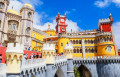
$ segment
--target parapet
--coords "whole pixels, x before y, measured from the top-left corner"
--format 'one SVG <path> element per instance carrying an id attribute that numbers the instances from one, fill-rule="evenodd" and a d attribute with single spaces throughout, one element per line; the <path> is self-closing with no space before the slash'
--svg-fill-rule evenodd
<path id="1" fill-rule="evenodd" d="M 7 48 L 6 53 L 25 53 L 23 52 L 24 46 L 22 44 L 18 43 L 17 42 L 15 46 L 14 43 L 8 43 L 8 44 Z"/>
<path id="2" fill-rule="evenodd" d="M 109 18 L 105 19 L 107 18 L 103 19 L 99 19 L 99 23 L 106 23 L 110 22 L 110 19 Z"/>
<path id="3" fill-rule="evenodd" d="M 52 44 L 47 43 L 43 44 L 43 49 L 41 50 L 51 50 L 55 51 L 55 44 Z"/>
<path id="4" fill-rule="evenodd" d="M 65 49 L 73 49 L 73 46 L 71 42 L 67 44 L 66 45 L 64 48 Z"/>

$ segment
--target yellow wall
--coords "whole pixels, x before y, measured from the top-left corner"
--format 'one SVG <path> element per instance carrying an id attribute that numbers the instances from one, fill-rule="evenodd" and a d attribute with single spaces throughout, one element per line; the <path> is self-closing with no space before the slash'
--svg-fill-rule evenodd
<path id="1" fill-rule="evenodd" d="M 38 41 L 43 41 L 43 38 L 47 37 L 46 36 L 41 34 L 34 31 L 32 32 L 32 36 L 33 38 L 35 33 L 35 39 L 40 40 Z M 40 47 L 36 47 L 36 41 L 34 40 L 32 40 L 32 50 L 34 47 L 34 51 L 36 49 L 41 51 L 42 49 L 42 47 L 38 48 Z M 37 42 L 37 46 L 42 45 L 41 43 Z"/>
<path id="2" fill-rule="evenodd" d="M 58 53 L 64 52 L 63 51 L 64 47 L 65 47 L 68 41 L 68 43 L 71 41 L 67 38 L 59 38 L 58 41 Z M 61 43 L 63 43 L 63 46 L 61 46 Z"/>
<path id="3" fill-rule="evenodd" d="M 97 55 L 100 56 L 115 56 L 115 52 L 114 45 L 110 45 L 112 48 L 112 52 L 107 52 L 107 51 L 106 47 L 109 45 L 99 45 L 101 46 L 97 46 Z"/>
<path id="4" fill-rule="evenodd" d="M 49 37 L 51 33 L 53 37 L 54 35 L 55 37 L 55 31 L 51 31 L 47 30 L 49 31 L 43 31 L 48 34 Z"/>

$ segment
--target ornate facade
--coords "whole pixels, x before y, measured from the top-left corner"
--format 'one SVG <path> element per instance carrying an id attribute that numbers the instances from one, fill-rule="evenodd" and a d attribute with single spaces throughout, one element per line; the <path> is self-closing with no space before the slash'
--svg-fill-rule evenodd
<path id="1" fill-rule="evenodd" d="M 26 4 L 22 7 L 21 8 L 20 13 L 17 12 L 13 10 L 13 7 L 12 9 L 8 9 L 9 4 L 9 0 L 1 0 L 0 3 L 0 42 L 2 45 L 3 46 L 7 46 L 7 43 L 11 43 L 11 42 L 24 44 L 25 48 L 27 48 L 31 46 L 32 37 L 33 23 L 34 9 L 30 4 Z"/>

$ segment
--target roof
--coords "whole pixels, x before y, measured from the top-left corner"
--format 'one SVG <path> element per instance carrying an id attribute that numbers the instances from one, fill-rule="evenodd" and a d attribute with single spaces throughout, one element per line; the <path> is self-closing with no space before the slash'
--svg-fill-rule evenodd
<path id="1" fill-rule="evenodd" d="M 21 14 L 16 11 L 12 9 L 9 9 L 8 12 L 14 14 L 19 15 Z"/>
<path id="2" fill-rule="evenodd" d="M 26 7 L 27 6 L 31 8 L 32 8 L 32 5 L 27 3 L 23 5 Z"/>

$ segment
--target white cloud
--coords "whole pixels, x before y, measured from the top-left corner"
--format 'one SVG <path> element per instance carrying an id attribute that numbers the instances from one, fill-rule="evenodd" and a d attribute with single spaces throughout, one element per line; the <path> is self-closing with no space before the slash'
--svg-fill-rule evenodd
<path id="1" fill-rule="evenodd" d="M 82 30 L 82 29 L 78 27 L 77 23 L 72 21 L 73 20 L 68 20 L 67 18 L 66 23 L 68 25 L 67 30 L 67 32 L 71 32 L 71 28 L 73 32 L 78 32 L 76 31 Z M 43 25 L 36 25 L 33 27 L 38 28 L 42 30 L 47 30 L 48 28 L 48 24 L 52 25 L 50 26 L 52 27 L 50 28 L 55 30 L 55 27 L 57 23 L 56 24 L 56 20 L 51 21 L 53 22 L 48 22 Z"/>
<path id="2" fill-rule="evenodd" d="M 10 0 L 10 3 L 8 9 L 11 9 L 13 7 L 14 10 L 18 12 L 20 12 L 20 10 L 24 4 L 21 2 L 17 0 Z"/>
<path id="3" fill-rule="evenodd" d="M 113 23 L 113 30 L 115 38 L 115 41 L 117 45 L 117 48 L 120 49 L 120 21 L 118 22 Z"/>
<path id="4" fill-rule="evenodd" d="M 102 8 L 108 6 L 109 4 L 109 0 L 105 0 L 103 1 L 95 1 L 95 3 L 94 4 L 98 7 Z"/>
<path id="5" fill-rule="evenodd" d="M 48 24 L 52 25 L 50 26 L 52 27 L 50 28 L 55 30 L 56 22 L 56 20 L 52 18 L 53 21 L 52 22 L 48 22 L 43 25 L 41 25 L 42 23 L 42 19 L 46 17 L 48 17 L 48 15 L 44 12 L 39 12 L 41 13 L 35 12 L 34 15 L 34 27 L 38 28 L 42 30 L 44 30 L 48 29 Z M 25 3 L 29 3 L 32 4 L 33 8 L 34 7 L 38 5 L 42 5 L 44 3 L 40 0 L 34 0 L 34 3 L 33 0 L 19 0 L 21 1 L 15 0 L 10 0 L 10 3 L 9 8 L 10 10 L 12 6 L 14 6 L 14 10 L 18 12 L 19 12 L 22 7 Z M 79 30 L 81 30 L 77 25 L 77 23 L 72 21 L 73 20 L 68 20 L 67 18 L 66 23 L 67 25 L 68 23 L 67 31 L 70 32 L 72 28 L 73 33 L 75 30 L 75 32 Z M 67 14 L 72 13 L 70 11 L 66 11 Z M 76 9 L 72 9 L 71 11 L 76 11 Z"/>
<path id="6" fill-rule="evenodd" d="M 69 11 L 64 12 L 67 14 L 68 14 L 72 13 Z"/>
<path id="7" fill-rule="evenodd" d="M 120 0 L 98 0 L 96 1 L 95 1 L 94 5 L 96 5 L 96 6 L 101 8 L 106 7 L 110 5 L 110 3 L 114 3 L 116 6 L 120 7 Z"/>

